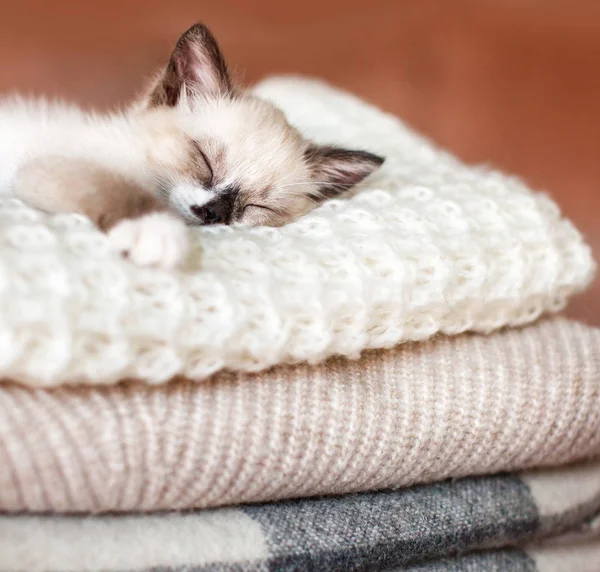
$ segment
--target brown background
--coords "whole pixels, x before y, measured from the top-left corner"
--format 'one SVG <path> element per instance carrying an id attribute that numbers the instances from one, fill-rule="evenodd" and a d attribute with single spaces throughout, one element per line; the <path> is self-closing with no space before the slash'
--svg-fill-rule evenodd
<path id="1" fill-rule="evenodd" d="M 594 0 L 322 0 L 292 2 L 269 0 L 4 0 L 0 9 L 0 90 L 28 91 L 64 96 L 84 103 L 104 106 L 116 104 L 135 93 L 145 77 L 164 61 L 181 31 L 200 19 L 213 29 L 234 69 L 249 83 L 271 73 L 292 72 L 323 77 L 397 114 L 469 162 L 486 162 L 519 174 L 535 187 L 548 190 L 584 233 L 600 258 L 600 160 L 600 2 Z M 593 289 L 575 301 L 568 313 L 600 326 L 600 280 Z"/>

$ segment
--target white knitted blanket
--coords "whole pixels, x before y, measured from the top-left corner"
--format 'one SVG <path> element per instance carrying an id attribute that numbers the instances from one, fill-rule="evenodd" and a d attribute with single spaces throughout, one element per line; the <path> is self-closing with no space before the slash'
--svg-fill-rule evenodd
<path id="1" fill-rule="evenodd" d="M 111 383 L 130 376 L 158 384 L 178 374 L 201 379 L 220 369 L 257 370 L 279 363 L 303 360 L 317 362 L 337 353 L 356 357 L 363 349 L 389 347 L 407 340 L 423 340 L 439 332 L 454 334 L 468 330 L 486 332 L 535 320 L 541 313 L 561 309 L 570 295 L 588 285 L 595 271 L 590 249 L 570 222 L 561 218 L 557 207 L 547 196 L 532 193 L 520 180 L 482 169 L 467 167 L 429 143 L 395 119 L 346 94 L 316 82 L 291 78 L 270 80 L 257 87 L 258 93 L 275 101 L 285 110 L 291 121 L 316 140 L 366 148 L 388 157 L 384 167 L 364 184 L 361 192 L 349 200 L 328 202 L 308 216 L 281 229 L 212 227 L 191 229 L 194 246 L 187 266 L 177 272 L 137 268 L 110 251 L 106 238 L 86 220 L 74 215 L 46 216 L 10 199 L 0 202 L 0 375 L 31 385 L 46 386 L 69 383 Z"/>

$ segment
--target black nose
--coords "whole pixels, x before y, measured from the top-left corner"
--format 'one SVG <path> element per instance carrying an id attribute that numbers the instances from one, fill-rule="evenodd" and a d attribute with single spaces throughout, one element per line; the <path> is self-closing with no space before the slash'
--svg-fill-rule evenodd
<path id="1" fill-rule="evenodd" d="M 197 217 L 199 224 L 205 225 L 224 224 L 230 224 L 232 215 L 234 209 L 236 196 L 229 192 L 222 192 L 212 200 L 202 205 L 191 205 L 190 209 L 194 216 Z"/>
<path id="2" fill-rule="evenodd" d="M 200 206 L 194 205 L 190 207 L 191 212 L 199 219 L 201 224 L 208 225 L 219 224 L 225 222 L 224 218 L 220 212 L 216 209 L 209 206 Z"/>

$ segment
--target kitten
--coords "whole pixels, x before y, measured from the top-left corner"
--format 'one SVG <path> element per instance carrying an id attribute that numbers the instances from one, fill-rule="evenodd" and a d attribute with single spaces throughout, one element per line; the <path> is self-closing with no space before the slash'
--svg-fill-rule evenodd
<path id="1" fill-rule="evenodd" d="M 167 65 L 143 96 L 122 112 L 102 114 L 86 112 L 74 106 L 18 99 L 0 103 L 0 193 L 8 193 L 48 212 L 79 212 L 89 217 L 104 231 L 115 248 L 129 256 L 136 264 L 171 267 L 179 263 L 186 254 L 188 240 L 185 224 L 234 224 L 279 226 L 298 218 L 326 199 L 340 195 L 364 179 L 382 164 L 384 159 L 368 152 L 314 145 L 288 124 L 283 113 L 271 104 L 233 86 L 221 51 L 208 28 L 199 24 L 189 29 L 179 40 Z"/>

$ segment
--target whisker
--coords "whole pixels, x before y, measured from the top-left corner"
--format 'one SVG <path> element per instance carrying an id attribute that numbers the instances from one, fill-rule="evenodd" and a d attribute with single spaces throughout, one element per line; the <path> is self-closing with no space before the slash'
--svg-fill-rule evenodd
<path id="1" fill-rule="evenodd" d="M 291 183 L 283 185 L 278 185 L 277 188 L 280 189 L 296 186 L 311 184 L 316 185 L 331 185 L 331 181 L 306 181 L 304 182 Z M 356 186 L 353 184 L 336 184 L 333 186 L 344 188 L 342 187 L 349 188 Z"/>
<path id="2" fill-rule="evenodd" d="M 167 200 L 169 199 L 170 195 L 170 190 L 166 184 L 162 181 L 159 179 L 155 179 L 156 189 L 161 197 L 162 197 Z"/>
<path id="3" fill-rule="evenodd" d="M 296 174 L 292 172 L 290 172 L 282 178 L 280 182 L 283 183 L 284 183 L 288 180 L 294 177 Z"/>

